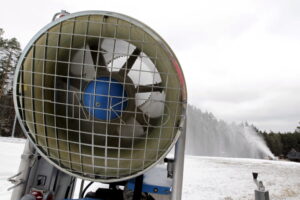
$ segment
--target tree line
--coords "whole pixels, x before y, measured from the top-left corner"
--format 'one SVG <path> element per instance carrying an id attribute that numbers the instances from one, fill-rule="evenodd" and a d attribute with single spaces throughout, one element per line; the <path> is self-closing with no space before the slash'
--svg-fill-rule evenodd
<path id="1" fill-rule="evenodd" d="M 20 44 L 16 38 L 4 38 L 4 30 L 0 27 L 0 136 L 10 136 L 12 133 L 13 126 L 15 119 L 15 112 L 13 104 L 12 91 L 12 87 L 15 70 L 17 62 L 21 53 L 21 49 Z M 18 124 L 16 131 L 16 136 L 23 137 L 22 132 Z"/>
<path id="2" fill-rule="evenodd" d="M 299 152 L 300 152 L 300 127 L 296 127 L 298 128 L 293 132 L 287 132 L 283 133 L 279 132 L 273 132 L 271 131 L 270 133 L 259 131 L 259 134 L 261 134 L 270 150 L 275 156 L 279 156 L 286 157 L 287 154 L 293 149 L 294 149 Z"/>

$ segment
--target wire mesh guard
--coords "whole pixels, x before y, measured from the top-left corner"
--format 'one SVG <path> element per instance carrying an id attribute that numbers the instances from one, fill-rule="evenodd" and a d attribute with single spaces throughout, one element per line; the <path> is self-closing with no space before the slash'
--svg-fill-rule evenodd
<path id="1" fill-rule="evenodd" d="M 109 182 L 118 179 L 124 179 L 137 175 L 158 162 L 170 149 L 179 137 L 181 124 L 185 115 L 184 107 L 186 102 L 186 95 L 184 78 L 178 63 L 168 46 L 151 30 L 133 19 L 116 14 L 111 15 L 99 12 L 70 15 L 49 25 L 32 40 L 23 54 L 23 58 L 19 62 L 17 71 L 15 99 L 20 120 L 25 131 L 43 155 L 62 170 L 82 178 Z"/>

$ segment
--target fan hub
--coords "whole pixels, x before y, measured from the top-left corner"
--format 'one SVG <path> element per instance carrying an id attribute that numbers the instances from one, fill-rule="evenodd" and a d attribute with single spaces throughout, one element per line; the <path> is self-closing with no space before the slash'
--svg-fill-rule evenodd
<path id="1" fill-rule="evenodd" d="M 123 110 L 125 110 L 127 106 L 127 94 L 122 84 L 114 79 L 107 77 L 101 77 L 89 82 L 84 90 L 83 97 L 83 104 L 86 109 L 92 116 L 98 119 L 103 120 L 112 120 L 117 118 L 121 116 Z"/>

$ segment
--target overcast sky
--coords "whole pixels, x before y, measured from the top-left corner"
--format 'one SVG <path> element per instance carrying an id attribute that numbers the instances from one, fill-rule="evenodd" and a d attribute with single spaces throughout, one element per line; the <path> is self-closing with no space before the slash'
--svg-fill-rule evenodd
<path id="1" fill-rule="evenodd" d="M 169 44 L 176 54 L 182 66 L 186 79 L 188 88 L 189 102 L 203 110 L 211 112 L 218 118 L 230 122 L 236 122 L 247 121 L 255 125 L 262 130 L 287 131 L 293 131 L 300 120 L 300 4 L 299 0 L 200 0 L 191 1 L 185 0 L 176 1 L 156 0 L 146 1 L 136 0 L 132 1 L 126 0 L 53 0 L 49 1 L 41 0 L 6 0 L 1 4 L 0 19 L 0 25 L 6 32 L 6 37 L 17 37 L 23 48 L 34 34 L 41 28 L 51 21 L 53 14 L 63 9 L 72 12 L 87 10 L 105 10 L 119 12 L 138 19 L 151 27 L 161 35 Z"/>

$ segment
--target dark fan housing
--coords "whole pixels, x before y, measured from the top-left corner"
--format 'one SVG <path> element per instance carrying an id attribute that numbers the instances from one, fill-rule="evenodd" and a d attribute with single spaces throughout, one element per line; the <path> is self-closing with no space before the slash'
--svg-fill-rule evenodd
<path id="1" fill-rule="evenodd" d="M 180 135 L 185 116 L 186 90 L 183 75 L 177 59 L 168 46 L 153 30 L 141 23 L 129 17 L 115 13 L 96 11 L 88 11 L 73 14 L 63 17 L 51 23 L 42 29 L 30 42 L 23 53 L 19 62 L 16 73 L 14 97 L 17 113 L 23 129 L 42 155 L 49 161 L 65 172 L 85 179 L 109 182 L 126 179 L 139 175 L 154 165 L 168 153 Z"/>

